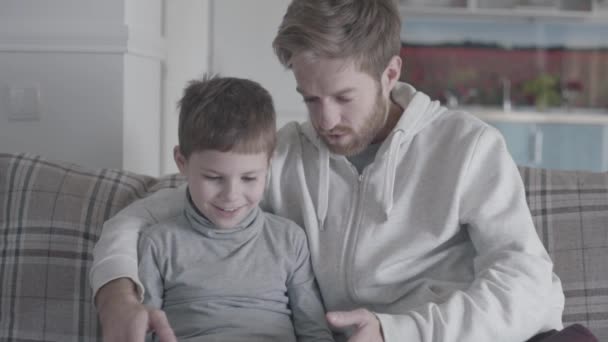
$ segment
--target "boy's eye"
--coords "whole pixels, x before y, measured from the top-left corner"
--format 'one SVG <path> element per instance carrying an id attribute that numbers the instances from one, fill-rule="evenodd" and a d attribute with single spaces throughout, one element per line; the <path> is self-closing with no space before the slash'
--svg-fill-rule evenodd
<path id="1" fill-rule="evenodd" d="M 242 177 L 242 180 L 246 182 L 251 182 L 256 180 L 258 178 L 254 177 Z"/>
<path id="2" fill-rule="evenodd" d="M 305 103 L 312 103 L 316 101 L 317 99 L 313 97 L 304 97 L 303 100 Z"/>
<path id="3" fill-rule="evenodd" d="M 203 175 L 204 178 L 208 180 L 217 181 L 221 179 L 221 177 L 217 176 L 207 175 Z"/>
<path id="4" fill-rule="evenodd" d="M 338 102 L 343 103 L 347 103 L 351 101 L 351 99 L 350 98 L 342 97 L 338 97 L 337 100 Z"/>

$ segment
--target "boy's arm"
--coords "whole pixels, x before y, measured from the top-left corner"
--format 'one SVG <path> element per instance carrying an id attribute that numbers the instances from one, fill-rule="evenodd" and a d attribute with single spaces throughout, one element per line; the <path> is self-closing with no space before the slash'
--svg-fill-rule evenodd
<path id="1" fill-rule="evenodd" d="M 143 304 L 149 309 L 152 308 L 162 312 L 164 287 L 163 277 L 161 272 L 163 261 L 161 258 L 166 254 L 159 250 L 152 238 L 145 233 L 140 236 L 138 245 L 139 265 L 139 277 L 144 288 Z M 146 342 L 158 341 L 158 338 L 154 338 L 154 334 L 148 333 L 146 337 Z M 152 327 L 147 331 L 156 333 L 155 329 L 160 327 Z M 167 319 L 167 326 L 171 326 Z"/>
<path id="2" fill-rule="evenodd" d="M 163 278 L 160 269 L 160 264 L 163 262 L 158 258 L 164 253 L 159 252 L 152 239 L 146 234 L 142 234 L 139 240 L 138 248 L 139 256 L 139 277 L 144 288 L 143 304 L 152 308 L 161 309 L 163 304 Z"/>
<path id="3" fill-rule="evenodd" d="M 288 286 L 287 290 L 289 299 L 289 304 L 292 311 L 294 326 L 298 342 L 309 341 L 334 341 L 331 330 L 328 327 L 325 317 L 325 313 L 317 283 L 316 283 L 310 262 L 310 257 L 306 239 L 302 230 L 302 234 L 298 234 L 294 272 L 288 280 Z"/>

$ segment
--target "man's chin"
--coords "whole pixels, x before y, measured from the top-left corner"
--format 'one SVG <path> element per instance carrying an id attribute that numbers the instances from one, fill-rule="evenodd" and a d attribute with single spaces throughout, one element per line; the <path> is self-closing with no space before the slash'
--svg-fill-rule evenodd
<path id="1" fill-rule="evenodd" d="M 326 145 L 331 152 L 335 154 L 347 156 L 347 157 L 358 154 L 359 153 L 365 149 L 365 146 L 360 146 L 353 144 L 331 144 L 326 141 Z"/>

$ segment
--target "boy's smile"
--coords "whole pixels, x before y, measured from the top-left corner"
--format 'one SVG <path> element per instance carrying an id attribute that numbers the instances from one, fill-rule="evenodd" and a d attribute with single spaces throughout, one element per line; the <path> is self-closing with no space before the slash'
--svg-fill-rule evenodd
<path id="1" fill-rule="evenodd" d="M 202 214 L 219 228 L 234 228 L 247 216 L 250 211 L 258 205 L 263 196 L 268 168 L 268 154 L 264 152 L 251 154 L 244 154 L 233 152 L 224 152 L 213 150 L 205 150 L 192 153 L 187 160 L 179 151 L 175 153 L 176 162 L 182 174 L 186 176 L 191 197 L 194 204 Z"/>

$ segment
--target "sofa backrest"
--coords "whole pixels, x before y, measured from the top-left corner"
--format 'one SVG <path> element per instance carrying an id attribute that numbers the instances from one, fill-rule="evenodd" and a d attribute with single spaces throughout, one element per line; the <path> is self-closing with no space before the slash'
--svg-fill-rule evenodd
<path id="1" fill-rule="evenodd" d="M 176 186 L 184 180 L 175 175 L 157 178 L 117 170 L 103 169 L 91 169 L 68 163 L 50 161 L 35 155 L 23 154 L 0 154 L 0 341 L 72 341 L 77 342 L 102 341 L 88 276 L 88 271 L 92 263 L 92 250 L 100 234 L 103 222 L 133 201 L 163 188 Z"/>
<path id="2" fill-rule="evenodd" d="M 77 342 L 102 341 L 88 277 L 88 272 L 92 262 L 92 250 L 100 234 L 103 222 L 130 203 L 160 189 L 175 187 L 185 181 L 176 174 L 157 178 L 112 169 L 91 169 L 63 162 L 50 161 L 36 155 L 0 153 L 0 341 L 72 341 Z M 591 328 L 601 341 L 608 340 L 608 173 L 595 173 L 556 171 L 521 167 L 520 171 L 526 188 L 526 195 L 539 236 L 547 248 L 555 264 L 555 270 L 562 280 L 566 297 L 566 307 L 563 318 L 565 324 L 581 323 Z"/>

